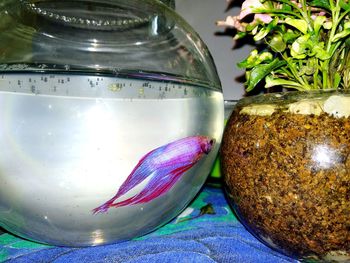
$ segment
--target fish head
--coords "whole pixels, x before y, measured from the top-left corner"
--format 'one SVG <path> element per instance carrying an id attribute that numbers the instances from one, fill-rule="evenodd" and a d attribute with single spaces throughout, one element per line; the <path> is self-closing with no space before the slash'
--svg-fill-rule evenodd
<path id="1" fill-rule="evenodd" d="M 206 154 L 209 154 L 211 150 L 215 144 L 215 139 L 208 137 L 204 137 L 203 139 L 202 137 L 201 148 L 202 152 Z"/>

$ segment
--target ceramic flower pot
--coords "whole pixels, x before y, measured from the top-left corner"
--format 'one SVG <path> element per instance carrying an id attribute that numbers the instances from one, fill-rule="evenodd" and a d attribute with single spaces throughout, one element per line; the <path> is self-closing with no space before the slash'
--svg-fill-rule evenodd
<path id="1" fill-rule="evenodd" d="M 233 208 L 244 225 L 259 239 L 267 245 L 291 257 L 303 260 L 318 260 L 326 262 L 350 262 L 350 110 L 350 92 L 326 91 L 324 92 L 295 92 L 261 95 L 242 99 L 235 108 L 226 126 L 221 149 L 221 162 L 227 194 Z"/>

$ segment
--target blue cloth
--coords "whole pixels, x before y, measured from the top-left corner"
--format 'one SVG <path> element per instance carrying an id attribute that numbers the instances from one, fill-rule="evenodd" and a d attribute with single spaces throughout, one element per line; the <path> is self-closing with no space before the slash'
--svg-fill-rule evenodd
<path id="1" fill-rule="evenodd" d="M 84 248 L 68 248 L 47 246 L 24 240 L 7 233 L 0 235 L 0 262 L 11 262 L 15 263 L 26 262 L 50 262 L 61 263 L 84 262 L 121 262 L 125 263 L 162 262 L 196 262 L 205 263 L 215 262 L 256 263 L 277 263 L 298 262 L 280 254 L 264 245 L 249 233 L 235 217 L 227 203 L 221 188 L 205 187 L 197 197 L 182 214 L 166 225 L 147 235 L 130 241 L 109 245 Z"/>

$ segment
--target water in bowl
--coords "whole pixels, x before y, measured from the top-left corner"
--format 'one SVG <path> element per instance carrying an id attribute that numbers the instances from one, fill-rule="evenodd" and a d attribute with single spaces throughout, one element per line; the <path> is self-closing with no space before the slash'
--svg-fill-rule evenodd
<path id="1" fill-rule="evenodd" d="M 223 128 L 223 94 L 216 90 L 178 81 L 170 81 L 162 75 L 156 79 L 133 74 L 121 77 L 105 74 L 27 73 L 0 73 L 0 143 L 1 147 L 0 160 L 0 225 L 24 237 L 52 244 L 77 245 L 93 245 L 127 239 L 149 232 L 173 217 L 184 208 L 203 184 L 217 153 Z M 93 215 L 91 210 L 113 196 L 143 156 L 154 149 L 178 139 L 197 135 L 209 136 L 217 142 L 210 154 L 189 170 L 179 182 L 165 195 L 145 204 L 114 209 L 105 214 Z"/>

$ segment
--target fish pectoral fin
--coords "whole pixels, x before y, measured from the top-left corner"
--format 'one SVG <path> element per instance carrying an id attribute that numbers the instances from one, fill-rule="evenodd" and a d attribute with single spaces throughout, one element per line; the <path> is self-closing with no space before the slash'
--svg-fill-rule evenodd
<path id="1" fill-rule="evenodd" d="M 133 202 L 134 204 L 139 203 L 145 203 L 151 201 L 156 198 L 164 194 L 170 190 L 175 184 L 183 173 L 185 172 L 193 166 L 193 164 L 189 164 L 182 167 L 177 168 L 168 173 L 170 174 L 166 176 L 165 176 L 160 180 L 155 181 L 151 184 L 147 185 L 137 196 L 139 197 Z"/>
<path id="2" fill-rule="evenodd" d="M 194 165 L 194 163 L 190 163 L 181 167 L 179 167 L 175 169 L 170 172 L 171 175 L 177 178 L 188 170 Z"/>

